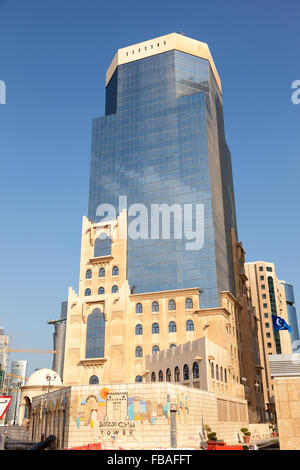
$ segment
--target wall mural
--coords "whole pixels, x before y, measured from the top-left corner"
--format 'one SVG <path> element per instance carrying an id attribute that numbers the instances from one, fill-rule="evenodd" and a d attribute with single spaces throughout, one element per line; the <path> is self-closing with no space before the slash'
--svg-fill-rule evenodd
<path id="1" fill-rule="evenodd" d="M 137 425 L 154 425 L 162 421 L 169 424 L 170 414 L 170 406 L 171 400 L 170 395 L 166 395 L 164 400 L 157 399 L 145 400 L 138 396 L 130 396 L 128 392 L 112 391 L 105 387 L 97 393 L 78 400 L 76 423 L 78 429 L 88 426 L 96 430 L 100 430 L 100 435 L 114 438 L 124 436 L 133 436 Z M 189 413 L 188 401 L 187 397 L 184 393 L 176 394 L 177 408 L 177 418 L 179 424 L 185 424 Z M 175 399 L 172 395 L 172 403 Z"/>

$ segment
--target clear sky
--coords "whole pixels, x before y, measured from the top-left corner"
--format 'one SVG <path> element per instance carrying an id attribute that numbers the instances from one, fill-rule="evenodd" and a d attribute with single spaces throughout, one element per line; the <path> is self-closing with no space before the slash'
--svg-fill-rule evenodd
<path id="1" fill-rule="evenodd" d="M 0 80 L 5 81 L 7 88 L 6 105 L 0 105 L 1 206 L 0 323 L 8 333 L 13 333 L 12 347 L 30 349 L 52 349 L 53 326 L 47 325 L 47 320 L 60 317 L 60 301 L 67 299 L 68 286 L 78 287 L 81 227 L 82 216 L 87 214 L 92 117 L 104 115 L 105 73 L 117 49 L 172 32 L 182 32 L 191 37 L 208 43 L 222 81 L 226 134 L 232 156 L 239 235 L 247 254 L 247 261 L 264 260 L 275 262 L 278 277 L 294 284 L 299 315 L 300 309 L 299 191 L 300 105 L 291 104 L 292 82 L 300 79 L 300 36 L 299 32 L 300 0 L 226 0 L 177 0 L 127 1 L 115 0 L 0 0 Z M 41 367 L 52 367 L 52 354 L 13 354 L 10 359 L 28 359 L 29 365 L 28 374 Z"/>

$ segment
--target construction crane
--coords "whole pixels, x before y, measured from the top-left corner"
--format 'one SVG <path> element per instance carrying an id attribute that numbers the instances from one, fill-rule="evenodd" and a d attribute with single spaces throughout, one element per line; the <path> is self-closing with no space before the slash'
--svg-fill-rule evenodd
<path id="1" fill-rule="evenodd" d="M 10 377 L 19 378 L 24 380 L 28 380 L 28 378 L 24 376 L 14 375 L 16 374 L 11 374 L 7 373 L 6 376 Z"/>
<path id="2" fill-rule="evenodd" d="M 16 352 L 33 353 L 46 353 L 59 354 L 59 351 L 53 350 L 33 350 L 19 349 L 5 348 L 5 351 L 8 352 Z"/>

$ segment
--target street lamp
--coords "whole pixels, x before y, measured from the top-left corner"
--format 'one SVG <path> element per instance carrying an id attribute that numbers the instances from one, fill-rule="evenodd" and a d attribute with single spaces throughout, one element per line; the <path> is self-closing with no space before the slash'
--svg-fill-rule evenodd
<path id="1" fill-rule="evenodd" d="M 52 378 L 50 374 L 47 374 L 46 377 L 46 379 L 48 383 L 48 389 L 47 393 L 49 393 L 50 387 L 50 383 L 51 381 L 55 381 L 55 380 L 57 376 L 55 375 L 54 374 Z"/>

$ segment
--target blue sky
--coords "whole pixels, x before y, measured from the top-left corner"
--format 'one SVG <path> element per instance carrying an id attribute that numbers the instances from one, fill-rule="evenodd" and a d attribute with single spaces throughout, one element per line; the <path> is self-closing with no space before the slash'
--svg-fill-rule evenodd
<path id="1" fill-rule="evenodd" d="M 104 114 L 105 72 L 118 48 L 172 32 L 182 32 L 191 37 L 208 43 L 222 81 L 226 134 L 232 157 L 239 235 L 246 251 L 247 261 L 266 260 L 275 262 L 279 278 L 294 283 L 297 305 L 300 313 L 299 186 L 300 106 L 291 103 L 291 82 L 300 79 L 299 57 L 300 43 L 299 27 L 300 1 L 256 0 L 249 1 L 229 0 L 144 1 L 56 0 L 0 0 L 0 77 L 7 85 L 7 103 L 0 106 L 1 206 L 0 323 L 8 333 L 14 333 L 12 346 L 28 349 L 52 349 L 52 328 L 46 321 L 59 316 L 61 300 L 67 299 L 68 286 L 78 287 L 81 226 L 82 216 L 87 213 L 92 119 Z M 36 368 L 52 366 L 51 354 L 13 354 L 10 359 L 27 359 L 29 363 L 28 375 Z"/>

